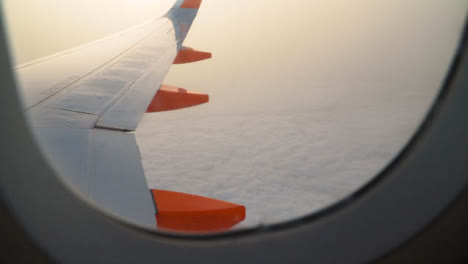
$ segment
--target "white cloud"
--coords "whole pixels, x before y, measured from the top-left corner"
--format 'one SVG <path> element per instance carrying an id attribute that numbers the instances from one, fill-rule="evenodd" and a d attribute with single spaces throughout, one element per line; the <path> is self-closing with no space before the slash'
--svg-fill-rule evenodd
<path id="1" fill-rule="evenodd" d="M 238 10 L 239 14 L 225 14 L 220 1 L 206 1 L 184 45 L 203 48 L 214 53 L 212 60 L 187 65 L 173 66 L 165 81 L 192 90 L 210 93 L 210 104 L 187 109 L 146 115 L 136 133 L 148 182 L 150 187 L 178 191 L 216 198 L 242 204 L 247 207 L 247 219 L 239 226 L 250 226 L 287 220 L 310 213 L 336 202 L 362 186 L 382 169 L 403 147 L 419 125 L 441 85 L 459 38 L 459 30 L 465 18 L 466 3 L 452 2 L 397 1 L 385 4 L 365 1 L 352 5 L 352 9 L 338 9 L 327 2 L 320 2 L 321 9 L 304 9 L 299 5 L 282 5 L 263 16 L 263 4 L 249 6 L 249 10 Z M 222 23 L 209 23 L 215 17 L 223 17 Z M 282 18 L 283 26 L 267 27 L 276 23 Z M 311 1 L 300 1 L 307 5 Z M 207 12 L 214 9 L 220 12 Z"/>

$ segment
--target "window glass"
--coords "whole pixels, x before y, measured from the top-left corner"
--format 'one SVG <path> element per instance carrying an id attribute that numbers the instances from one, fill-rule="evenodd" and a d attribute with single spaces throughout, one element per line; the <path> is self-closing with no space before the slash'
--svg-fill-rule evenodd
<path id="1" fill-rule="evenodd" d="M 422 121 L 439 91 L 452 61 L 465 20 L 468 1 L 375 1 L 367 0 L 351 1 L 265 0 L 249 1 L 245 0 L 227 1 L 204 0 L 183 45 L 212 53 L 212 59 L 187 64 L 173 65 L 162 83 L 210 95 L 209 103 L 184 109 L 145 114 L 135 132 L 125 132 L 136 137 L 148 188 L 203 196 L 246 206 L 245 220 L 227 228 L 212 229 L 220 231 L 278 223 L 313 213 L 345 198 L 368 182 L 392 160 L 406 144 Z M 78 1 L 46 0 L 38 1 L 12 0 L 4 2 L 12 53 L 17 70 L 30 62 L 97 40 L 164 14 L 176 1 L 82 0 Z M 35 85 L 36 79 L 54 78 L 54 72 L 45 72 L 29 83 L 18 78 L 22 93 L 27 99 L 27 85 Z M 100 107 L 100 101 L 87 100 L 88 107 Z M 34 107 L 25 99 L 25 112 Z M 65 158 L 55 163 L 65 163 L 74 158 Z M 71 84 L 81 77 L 68 79 Z M 53 126 L 42 122 L 41 127 Z M 146 56 L 138 60 L 145 62 Z"/>

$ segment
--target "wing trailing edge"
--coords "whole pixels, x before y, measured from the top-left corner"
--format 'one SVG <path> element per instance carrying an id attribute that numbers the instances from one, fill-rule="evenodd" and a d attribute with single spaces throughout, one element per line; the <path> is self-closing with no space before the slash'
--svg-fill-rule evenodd
<path id="1" fill-rule="evenodd" d="M 178 53 L 173 63 L 174 64 L 181 64 L 195 62 L 208 59 L 212 57 L 212 54 L 209 52 L 205 52 L 192 49 L 194 48 L 186 47 L 182 47 L 178 52 Z"/>
<path id="2" fill-rule="evenodd" d="M 227 230 L 245 219 L 246 214 L 246 210 L 245 206 L 210 198 L 189 194 L 164 190 L 151 189 L 151 193 L 156 204 L 157 211 L 156 218 L 158 229 L 163 230 L 185 232 L 213 232 Z"/>
<path id="3" fill-rule="evenodd" d="M 197 9 L 199 8 L 201 4 L 201 0 L 184 0 L 180 6 L 180 8 L 192 8 Z"/>
<path id="4" fill-rule="evenodd" d="M 187 90 L 182 88 L 171 86 L 166 85 L 162 85 L 153 98 L 151 102 L 146 111 L 148 113 L 166 111 L 180 109 L 198 105 L 209 102 L 209 97 L 207 94 L 203 94 Z"/>

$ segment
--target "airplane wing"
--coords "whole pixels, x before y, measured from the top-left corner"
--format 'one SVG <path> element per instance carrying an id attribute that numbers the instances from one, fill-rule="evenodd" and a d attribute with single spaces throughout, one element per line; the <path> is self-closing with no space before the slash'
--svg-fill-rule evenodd
<path id="1" fill-rule="evenodd" d="M 107 211 L 128 221 L 152 228 L 186 231 L 215 231 L 230 228 L 245 218 L 245 207 L 226 202 L 203 197 L 161 190 L 149 190 L 142 165 L 138 146 L 133 133 L 145 113 L 178 109 L 207 102 L 209 96 L 191 92 L 181 88 L 163 85 L 163 80 L 172 64 L 192 62 L 210 58 L 212 54 L 181 46 L 198 11 L 201 0 L 177 0 L 174 6 L 162 17 L 94 42 L 16 67 L 17 77 L 23 94 L 25 109 L 35 135 L 52 164 L 64 177 L 66 184 L 73 186 L 76 191 Z"/>

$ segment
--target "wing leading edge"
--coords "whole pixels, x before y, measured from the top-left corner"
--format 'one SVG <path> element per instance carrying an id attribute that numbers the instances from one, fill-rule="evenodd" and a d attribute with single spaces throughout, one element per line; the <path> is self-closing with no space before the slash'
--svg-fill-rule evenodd
<path id="1" fill-rule="evenodd" d="M 245 207 L 221 201 L 214 202 L 208 198 L 201 199 L 197 196 L 180 194 L 156 197 L 154 189 L 150 194 L 143 169 L 139 151 L 133 133 L 145 112 L 155 112 L 182 108 L 208 102 L 208 96 L 187 91 L 178 87 L 163 86 L 162 82 L 172 64 L 192 62 L 210 58 L 212 54 L 181 46 L 198 11 L 202 0 L 177 0 L 174 6 L 162 17 L 86 45 L 17 67 L 18 80 L 25 96 L 25 107 L 36 137 L 52 163 L 70 185 L 80 194 L 111 213 L 131 222 L 148 227 L 184 231 L 217 231 L 231 227 L 245 218 Z M 174 198 L 178 203 L 179 213 L 173 216 L 167 197 Z M 165 211 L 158 215 L 157 207 L 163 207 Z M 189 204 L 180 208 L 181 202 Z M 214 223 L 211 228 L 209 222 Z"/>

